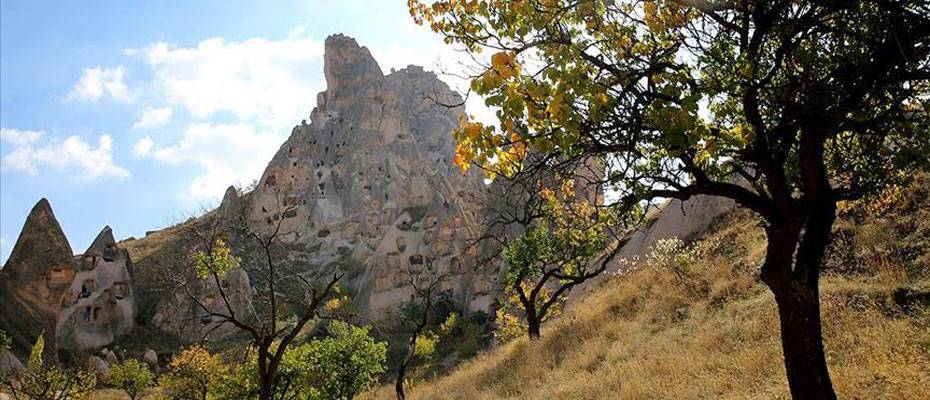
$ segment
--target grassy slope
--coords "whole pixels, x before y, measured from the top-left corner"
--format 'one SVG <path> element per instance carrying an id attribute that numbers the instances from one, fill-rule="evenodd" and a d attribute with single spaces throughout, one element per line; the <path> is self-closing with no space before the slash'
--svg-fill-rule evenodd
<path id="1" fill-rule="evenodd" d="M 419 383 L 412 391 L 413 399 L 593 399 L 788 398 L 778 334 L 778 320 L 773 297 L 757 279 L 759 263 L 764 255 L 764 236 L 758 222 L 747 213 L 736 212 L 723 219 L 695 245 L 701 253 L 687 272 L 694 279 L 680 280 L 671 270 L 646 266 L 605 282 L 603 288 L 570 309 L 560 319 L 546 326 L 538 344 L 517 339 L 463 364 L 450 375 Z M 913 190 L 877 215 L 855 209 L 837 224 L 838 245 L 829 258 L 829 270 L 822 280 L 823 323 L 828 361 L 838 396 L 851 399 L 903 399 L 930 398 L 930 247 L 930 179 L 923 175 Z M 385 386 L 368 395 L 372 398 L 391 398 L 391 388 Z"/>

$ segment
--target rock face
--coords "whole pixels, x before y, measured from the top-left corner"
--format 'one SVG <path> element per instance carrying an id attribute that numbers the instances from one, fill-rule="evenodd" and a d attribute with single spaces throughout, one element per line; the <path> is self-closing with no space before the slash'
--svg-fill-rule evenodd
<path id="1" fill-rule="evenodd" d="M 0 272 L 0 300 L 4 306 L 0 310 L 0 327 L 14 338 L 14 352 L 25 355 L 40 333 L 44 332 L 48 359 L 55 359 L 56 350 L 61 349 L 78 351 L 101 347 L 112 342 L 115 336 L 127 334 L 132 329 L 135 310 L 132 294 L 132 277 L 131 262 L 126 251 L 117 247 L 109 227 L 104 228 L 84 255 L 72 256 L 70 246 L 57 221 L 47 200 L 41 199 L 28 216 L 21 234 L 6 264 Z"/>
<path id="2" fill-rule="evenodd" d="M 220 208 L 211 215 L 242 220 L 251 230 L 266 233 L 281 228 L 277 237 L 288 246 L 288 263 L 307 279 L 324 279 L 337 269 L 345 273 L 340 284 L 353 293 L 353 309 L 368 317 L 379 319 L 411 298 L 413 291 L 409 284 L 411 268 L 428 268 L 447 277 L 444 289 L 465 309 L 487 309 L 493 303 L 494 271 L 476 273 L 470 264 L 478 250 L 466 245 L 480 231 L 483 221 L 477 212 L 487 192 L 477 171 L 465 176 L 451 163 L 455 143 L 450 133 L 464 116 L 461 107 L 447 107 L 462 100 L 432 73 L 413 66 L 385 75 L 367 49 L 346 36 L 335 35 L 326 39 L 324 65 L 327 90 L 317 95 L 317 107 L 311 111 L 310 124 L 305 121 L 296 126 L 266 168 L 254 191 L 240 196 L 234 189 L 227 190 Z M 193 312 L 183 295 L 175 293 L 162 299 L 151 324 L 196 341 L 214 322 L 203 316 L 203 324 L 179 323 Z M 215 340 L 234 332 L 234 328 L 224 327 L 210 334 Z M 244 274 L 234 285 L 245 284 L 249 277 Z M 208 296 L 211 290 L 205 287 L 200 296 Z"/>
<path id="3" fill-rule="evenodd" d="M 466 242 L 480 230 L 481 221 L 476 210 L 487 191 L 476 173 L 465 176 L 451 163 L 455 143 L 450 134 L 463 116 L 461 107 L 449 108 L 443 104 L 461 104 L 461 99 L 432 73 L 413 65 L 385 76 L 367 49 L 346 36 L 334 35 L 326 39 L 324 69 L 328 89 L 317 96 L 317 107 L 312 111 L 310 124 L 297 125 L 265 171 L 246 211 L 250 225 L 257 229 L 272 229 L 280 218 L 285 240 L 303 249 L 303 260 L 311 270 L 335 264 L 348 271 L 360 307 L 375 316 L 409 298 L 412 292 L 408 284 L 409 269 L 430 265 L 437 273 L 449 275 L 445 287 L 465 307 L 484 310 L 491 304 L 489 277 L 476 275 L 467 264 L 476 254 L 466 252 Z"/>
<path id="4" fill-rule="evenodd" d="M 715 218 L 737 207 L 734 201 L 721 197 L 702 195 L 698 195 L 686 201 L 676 200 L 671 200 L 664 205 L 655 219 L 633 234 L 617 255 L 617 259 L 630 259 L 646 255 L 654 244 L 662 239 L 675 238 L 686 240 L 695 235 L 706 231 Z"/>
<path id="5" fill-rule="evenodd" d="M 658 211 L 654 218 L 649 221 L 642 227 L 630 233 L 615 258 L 615 262 L 609 265 L 605 273 L 585 283 L 572 293 L 569 299 L 571 304 L 577 302 L 584 294 L 597 289 L 602 281 L 613 274 L 622 273 L 635 264 L 636 260 L 648 255 L 659 240 L 677 238 L 686 241 L 708 230 L 714 219 L 736 208 L 736 203 L 728 199 L 714 196 L 698 195 L 684 202 L 675 199 L 667 201 Z"/>
<path id="6" fill-rule="evenodd" d="M 225 305 L 220 292 L 213 280 L 200 280 L 197 285 L 191 285 L 191 294 L 182 289 L 173 291 L 159 303 L 155 314 L 149 322 L 152 326 L 175 335 L 188 342 L 196 342 L 202 340 L 208 336 L 212 339 L 221 339 L 232 335 L 237 332 L 238 328 L 231 324 L 224 324 L 219 320 L 206 312 L 196 303 L 192 301 L 189 296 L 192 294 L 198 298 L 199 303 L 207 307 L 210 311 L 226 313 Z M 247 311 L 251 308 L 251 290 L 248 274 L 240 268 L 236 268 L 227 272 L 220 282 L 223 286 L 231 307 L 237 315 L 248 315 Z"/>
<path id="7" fill-rule="evenodd" d="M 26 355 L 40 333 L 44 332 L 47 360 L 57 360 L 55 349 L 55 327 L 60 310 L 61 297 L 76 275 L 76 267 L 70 246 L 47 200 L 42 198 L 33 208 L 27 217 L 20 235 L 0 273 L 0 327 L 12 337 L 14 353 Z"/>
<path id="8" fill-rule="evenodd" d="M 128 334 L 132 329 L 136 310 L 133 294 L 132 265 L 127 251 L 117 247 L 110 227 L 108 226 L 101 231 L 85 253 L 75 258 L 78 269 L 62 300 L 62 310 L 58 317 L 56 332 L 58 348 L 70 350 L 81 350 L 98 348 L 108 345 L 117 336 Z"/>

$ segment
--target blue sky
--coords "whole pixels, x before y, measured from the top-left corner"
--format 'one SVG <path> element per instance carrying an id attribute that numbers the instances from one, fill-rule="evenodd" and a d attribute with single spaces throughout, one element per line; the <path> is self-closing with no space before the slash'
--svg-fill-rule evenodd
<path id="1" fill-rule="evenodd" d="M 104 225 L 112 226 L 117 237 L 142 236 L 145 231 L 170 225 L 217 203 L 228 184 L 245 184 L 260 177 L 263 168 L 297 122 L 308 117 L 319 91 L 326 89 L 322 71 L 323 39 L 334 32 L 348 34 L 370 49 L 384 71 L 416 63 L 432 70 L 454 69 L 456 53 L 443 45 L 437 36 L 410 21 L 405 0 L 333 1 L 186 1 L 166 2 L 1 0 L 0 9 L 0 260 L 6 260 L 30 208 L 42 197 L 48 198 L 76 254 L 82 252 Z M 443 78 L 460 90 L 464 83 L 447 76 Z"/>

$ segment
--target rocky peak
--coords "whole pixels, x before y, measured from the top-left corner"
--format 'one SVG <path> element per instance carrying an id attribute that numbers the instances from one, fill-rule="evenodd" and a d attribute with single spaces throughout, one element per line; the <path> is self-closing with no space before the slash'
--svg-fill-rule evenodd
<path id="1" fill-rule="evenodd" d="M 104 255 L 108 248 L 115 246 L 116 242 L 111 229 L 110 226 L 105 226 L 84 253 L 84 255 L 96 255 L 100 256 Z"/>
<path id="2" fill-rule="evenodd" d="M 25 356 L 37 337 L 44 331 L 46 343 L 45 359 L 49 362 L 57 363 L 56 343 L 54 331 L 55 318 L 60 309 L 59 301 L 61 294 L 74 277 L 75 267 L 71 248 L 47 200 L 43 198 L 33 208 L 27 217 L 19 237 L 4 267 L 0 272 L 0 328 L 13 337 L 13 351 Z"/>
<path id="3" fill-rule="evenodd" d="M 463 108 L 446 106 L 462 102 L 459 96 L 433 74 L 413 65 L 385 76 L 368 50 L 349 37 L 334 34 L 326 40 L 324 70 L 328 86 L 318 97 L 317 108 L 311 113 L 311 123 L 298 125 L 269 164 L 255 191 L 248 196 L 247 218 L 253 230 L 273 229 L 296 250 L 308 275 L 327 275 L 323 271 L 334 268 L 354 272 L 342 283 L 355 292 L 359 303 L 375 318 L 410 298 L 407 278 L 412 270 L 428 264 L 454 276 L 447 288 L 465 308 L 486 309 L 490 301 L 490 279 L 465 272 L 461 260 L 476 256 L 463 254 L 478 219 L 476 207 L 486 191 L 477 172 L 465 176 L 450 162 L 455 148 L 450 132 L 459 124 Z"/>
<path id="4" fill-rule="evenodd" d="M 60 226 L 47 199 L 41 198 L 32 209 L 27 217 L 20 235 L 12 250 L 3 270 L 8 275 L 5 279 L 41 277 L 50 269 L 57 267 L 70 265 L 73 257 L 71 247 Z"/>
<path id="5" fill-rule="evenodd" d="M 128 334 L 132 330 L 135 313 L 135 302 L 133 293 L 132 264 L 127 251 L 117 246 L 112 229 L 106 225 L 94 240 L 85 253 L 76 257 L 78 268 L 60 300 L 61 311 L 57 314 L 55 331 L 57 347 L 61 349 L 76 350 L 96 349 L 110 344 L 116 336 Z"/>
<path id="6" fill-rule="evenodd" d="M 382 71 L 366 47 L 361 46 L 352 38 L 339 34 L 329 36 L 325 41 L 324 54 L 324 73 L 328 88 L 330 92 L 348 88 L 372 81 L 380 81 L 384 79 Z"/>

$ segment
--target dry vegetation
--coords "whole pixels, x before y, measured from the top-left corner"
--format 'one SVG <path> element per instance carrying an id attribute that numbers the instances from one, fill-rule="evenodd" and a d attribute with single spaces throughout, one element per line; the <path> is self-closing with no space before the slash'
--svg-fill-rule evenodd
<path id="1" fill-rule="evenodd" d="M 496 348 L 459 367 L 451 375 L 417 383 L 409 397 L 416 399 L 685 399 L 696 398 L 733 399 L 789 399 L 778 336 L 778 318 L 773 297 L 759 281 L 757 268 L 764 254 L 764 236 L 757 221 L 747 213 L 736 212 L 720 221 L 692 247 L 693 258 L 675 273 L 672 269 L 643 263 L 637 270 L 605 282 L 602 288 L 567 311 L 560 319 L 544 327 L 539 343 L 519 339 Z M 828 364 L 840 399 L 907 399 L 930 398 L 930 195 L 930 179 L 922 175 L 912 189 L 871 203 L 846 208 L 836 230 L 838 239 L 827 261 L 828 269 L 822 281 L 823 320 Z M 390 389 L 383 386 L 369 398 L 391 398 Z"/>

